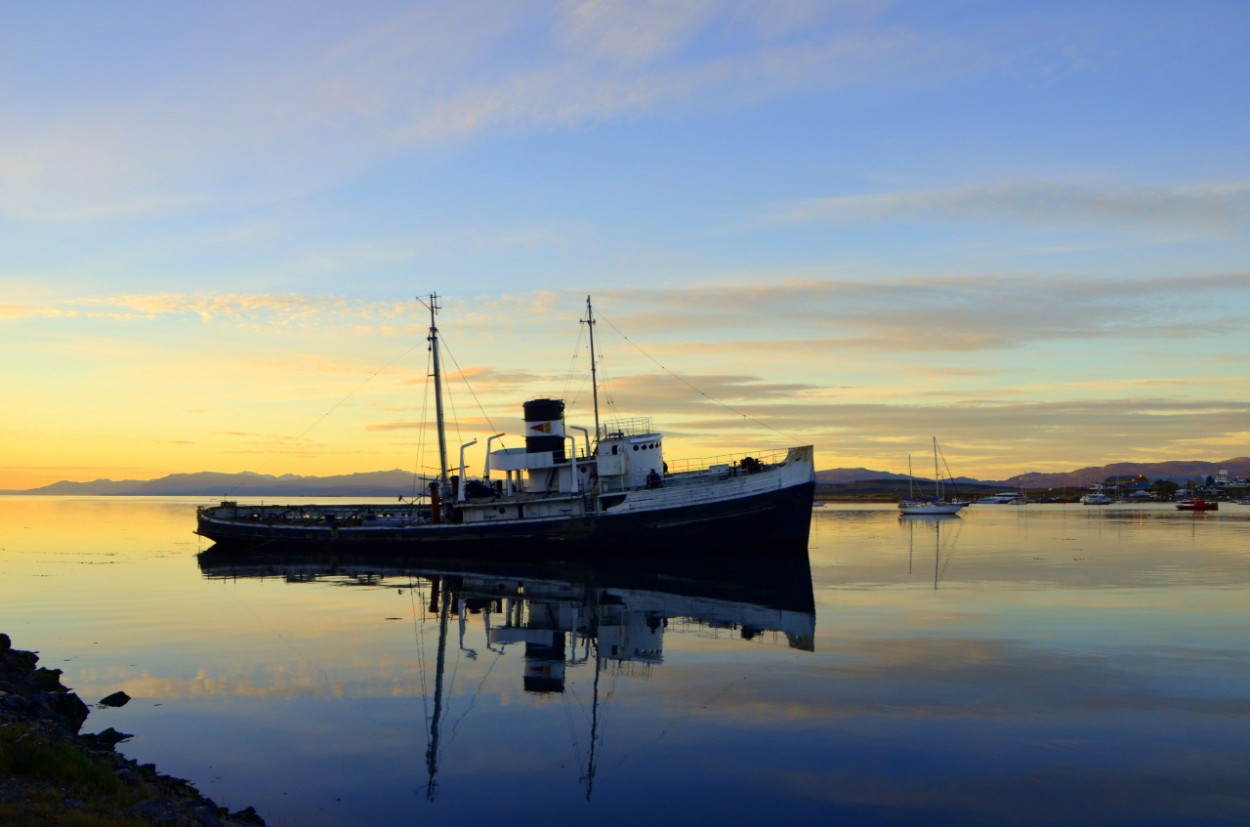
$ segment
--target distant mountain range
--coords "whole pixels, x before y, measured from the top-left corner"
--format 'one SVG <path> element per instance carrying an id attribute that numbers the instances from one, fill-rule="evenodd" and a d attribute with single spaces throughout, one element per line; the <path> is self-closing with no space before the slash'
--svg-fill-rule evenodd
<path id="1" fill-rule="evenodd" d="M 273 476 L 249 472 L 233 473 L 204 472 L 172 475 L 152 480 L 119 480 L 101 479 L 88 482 L 63 481 L 33 489 L 0 491 L 4 494 L 156 496 L 255 497 L 343 496 L 356 497 L 407 497 L 419 492 L 425 486 L 411 471 L 394 470 L 321 477 L 292 475 Z M 1077 488 L 1115 476 L 1134 476 L 1142 474 L 1152 481 L 1161 478 L 1181 482 L 1215 476 L 1223 469 L 1232 478 L 1250 478 L 1250 457 L 1240 457 L 1221 462 L 1177 461 L 1150 463 L 1123 462 L 1059 473 L 1027 473 L 999 481 L 985 481 L 962 477 L 954 479 L 955 485 L 986 486 L 1016 489 Z M 867 481 L 907 481 L 906 475 L 863 468 L 840 468 L 816 472 L 818 484 L 841 485 Z"/>
<path id="2" fill-rule="evenodd" d="M 1215 477 L 1222 471 L 1226 471 L 1230 479 L 1250 479 L 1250 457 L 1239 457 L 1219 462 L 1187 461 L 1173 461 L 1153 463 L 1138 463 L 1124 462 L 1095 467 L 1089 467 L 1070 472 L 1049 474 L 1033 472 L 1016 476 L 1007 481 L 1010 487 L 1033 489 L 1087 486 L 1090 482 L 1101 482 L 1113 476 L 1135 476 L 1141 473 L 1150 480 L 1165 479 L 1179 483 L 1209 477 Z"/>
<path id="3" fill-rule="evenodd" d="M 1215 476 L 1221 471 L 1227 471 L 1230 478 L 1250 479 L 1250 457 L 1239 457 L 1219 462 L 1192 461 L 1140 462 L 1123 462 L 1087 467 L 1067 472 L 1044 473 L 1040 472 L 1029 472 L 998 481 L 959 477 L 954 479 L 955 485 L 990 486 L 1014 489 L 1083 488 L 1094 482 L 1102 482 L 1111 477 L 1144 475 L 1150 480 L 1164 479 L 1181 482 Z M 907 480 L 906 475 L 860 468 L 826 470 L 817 472 L 818 484 L 847 484 L 869 480 Z"/>
<path id="4" fill-rule="evenodd" d="M 101 479 L 88 482 L 61 481 L 47 486 L 21 491 L 0 491 L 4 494 L 168 496 L 254 497 L 267 496 L 341 496 L 386 497 L 411 496 L 425 487 L 411 471 L 393 470 L 321 477 L 292 475 L 274 476 L 249 472 L 233 473 L 204 472 L 172 475 L 153 480 L 119 480 Z"/>

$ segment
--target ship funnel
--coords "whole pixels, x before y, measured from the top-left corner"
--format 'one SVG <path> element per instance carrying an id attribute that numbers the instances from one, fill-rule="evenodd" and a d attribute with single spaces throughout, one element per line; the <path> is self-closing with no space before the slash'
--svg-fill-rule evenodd
<path id="1" fill-rule="evenodd" d="M 526 446 L 527 453 L 552 452 L 554 460 L 559 461 L 565 460 L 564 400 L 544 399 L 527 400 L 523 405 L 524 411 Z"/>

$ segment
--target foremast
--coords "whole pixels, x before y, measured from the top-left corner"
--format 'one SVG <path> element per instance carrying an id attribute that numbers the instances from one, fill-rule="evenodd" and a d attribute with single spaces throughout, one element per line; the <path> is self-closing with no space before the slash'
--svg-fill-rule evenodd
<path id="1" fill-rule="evenodd" d="M 439 308 L 437 293 L 431 293 L 428 304 L 420 298 L 416 299 L 429 309 L 431 318 L 428 339 L 432 356 L 436 415 L 436 424 L 439 446 L 439 487 L 441 492 L 449 492 L 447 468 L 448 469 L 444 413 L 441 386 L 441 365 L 436 314 Z"/>

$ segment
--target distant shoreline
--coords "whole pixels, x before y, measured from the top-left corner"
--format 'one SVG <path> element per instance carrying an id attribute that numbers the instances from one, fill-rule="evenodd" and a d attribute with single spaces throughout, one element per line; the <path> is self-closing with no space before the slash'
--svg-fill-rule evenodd
<path id="1" fill-rule="evenodd" d="M 412 499 L 424 491 L 427 478 L 408 470 L 393 469 L 321 477 L 284 474 L 279 476 L 249 472 L 200 472 L 172 474 L 153 480 L 124 480 L 98 479 L 86 482 L 62 481 L 34 488 L 0 490 L 0 495 L 104 496 L 165 496 L 200 497 L 207 500 L 273 498 L 346 497 L 376 500 Z M 942 490 L 961 497 L 1010 490 L 1045 496 L 1079 496 L 1095 484 L 1122 484 L 1141 477 L 1149 481 L 1201 482 L 1224 475 L 1231 481 L 1243 481 L 1250 477 L 1250 456 L 1218 461 L 1121 462 L 1057 473 L 1028 472 L 998 482 L 962 477 L 942 480 Z M 835 468 L 816 472 L 818 499 L 847 498 L 851 501 L 886 497 L 901 498 L 913 490 L 930 490 L 933 480 L 862 468 Z"/>

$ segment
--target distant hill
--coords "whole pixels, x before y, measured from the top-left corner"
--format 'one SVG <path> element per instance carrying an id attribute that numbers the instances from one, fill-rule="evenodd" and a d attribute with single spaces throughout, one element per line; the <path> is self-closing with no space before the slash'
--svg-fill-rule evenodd
<path id="1" fill-rule="evenodd" d="M 1103 481 L 1112 476 L 1135 476 L 1141 473 L 1151 481 L 1163 479 L 1179 482 L 1216 476 L 1221 470 L 1226 470 L 1231 478 L 1250 479 L 1250 457 L 1240 457 L 1219 462 L 1189 461 L 1174 461 L 1150 463 L 1122 462 L 1059 473 L 1043 473 L 1035 472 L 1018 475 L 1005 481 L 1006 487 L 1031 489 L 1076 487 L 1087 487 L 1090 483 Z"/>
<path id="2" fill-rule="evenodd" d="M 349 496 L 372 497 L 410 496 L 425 487 L 410 471 L 394 470 L 321 477 L 290 475 L 275 476 L 247 472 L 233 473 L 205 472 L 171 475 L 153 480 L 121 480 L 101 479 L 88 482 L 63 481 L 33 489 L 0 491 L 0 494 L 249 497 Z M 984 481 L 961 476 L 953 481 L 956 487 L 971 490 L 981 487 L 1012 489 L 1083 488 L 1112 476 L 1133 476 L 1144 474 L 1149 480 L 1168 479 L 1178 482 L 1215 476 L 1224 469 L 1234 478 L 1250 478 L 1250 458 L 1242 457 L 1219 462 L 1190 461 L 1148 462 L 1122 462 L 1059 473 L 1030 472 L 999 481 Z M 895 491 L 905 490 L 908 475 L 862 468 L 839 468 L 817 471 L 817 483 L 822 486 L 853 486 Z M 916 483 L 921 485 L 932 480 L 917 475 Z"/>
<path id="3" fill-rule="evenodd" d="M 204 472 L 172 475 L 148 481 L 100 479 L 88 482 L 63 481 L 35 489 L 0 492 L 8 494 L 153 496 L 219 496 L 242 497 L 277 496 L 349 496 L 390 497 L 409 496 L 425 487 L 410 471 L 394 470 L 322 477 L 291 475 L 274 476 L 249 472 L 233 473 Z"/>
<path id="4" fill-rule="evenodd" d="M 817 484 L 822 485 L 841 485 L 864 482 L 891 483 L 899 482 L 906 483 L 912 479 L 908 475 L 862 468 L 840 468 L 816 471 Z M 1002 484 L 997 482 L 985 482 L 966 477 L 958 477 L 953 479 L 956 485 L 966 485 L 974 486 L 981 485 L 996 486 Z M 932 483 L 932 478 L 917 475 L 914 479 L 917 484 Z M 944 478 L 944 484 L 948 481 Z"/>
<path id="5" fill-rule="evenodd" d="M 867 480 L 908 480 L 907 475 L 881 471 L 876 471 L 864 468 L 840 468 L 820 471 L 815 472 L 818 484 L 845 484 Z"/>
<path id="6" fill-rule="evenodd" d="M 996 481 L 959 477 L 954 480 L 956 485 L 1000 487 L 1006 489 L 1083 488 L 1094 482 L 1101 482 L 1110 477 L 1144 475 L 1150 480 L 1164 479 L 1181 482 L 1215 476 L 1221 471 L 1227 471 L 1231 478 L 1250 479 L 1250 457 L 1240 457 L 1218 462 L 1192 461 L 1138 462 L 1121 462 L 1098 466 L 1091 466 L 1072 471 L 1051 473 L 1031 472 Z M 909 479 L 906 475 L 860 468 L 840 468 L 817 471 L 817 483 L 823 485 L 842 485 L 867 482 L 889 482 Z M 917 483 L 931 482 L 931 478 L 916 475 Z"/>

